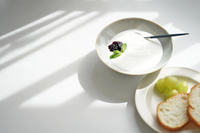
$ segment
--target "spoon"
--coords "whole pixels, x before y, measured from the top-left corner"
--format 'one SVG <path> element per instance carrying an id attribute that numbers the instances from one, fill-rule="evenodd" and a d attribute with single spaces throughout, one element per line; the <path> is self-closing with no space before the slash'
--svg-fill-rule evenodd
<path id="1" fill-rule="evenodd" d="M 177 33 L 179 34 L 174 34 L 160 35 L 153 36 L 143 37 L 146 39 L 158 38 L 169 37 L 177 36 L 188 35 L 190 33 Z"/>

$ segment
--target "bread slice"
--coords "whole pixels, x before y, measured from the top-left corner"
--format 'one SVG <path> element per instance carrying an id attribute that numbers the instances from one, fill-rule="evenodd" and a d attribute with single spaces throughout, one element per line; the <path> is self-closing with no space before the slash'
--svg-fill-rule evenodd
<path id="1" fill-rule="evenodd" d="M 188 102 L 189 104 L 187 113 L 190 120 L 192 122 L 199 127 L 200 127 L 200 83 L 197 84 L 191 88 L 191 90 L 188 97 Z"/>
<path id="2" fill-rule="evenodd" d="M 179 93 L 158 104 L 157 109 L 157 119 L 160 125 L 167 130 L 172 131 L 177 131 L 184 127 L 189 121 L 189 119 L 187 115 L 188 99 L 188 94 L 186 93 Z"/>

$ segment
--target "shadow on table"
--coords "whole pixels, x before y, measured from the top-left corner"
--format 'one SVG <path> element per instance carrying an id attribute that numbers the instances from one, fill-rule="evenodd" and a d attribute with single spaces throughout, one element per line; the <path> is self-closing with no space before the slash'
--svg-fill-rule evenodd
<path id="1" fill-rule="evenodd" d="M 97 55 L 95 50 L 93 50 L 83 58 L 83 60 L 78 71 L 78 78 L 80 83 L 85 91 L 95 98 L 100 100 L 103 101 L 113 103 L 119 103 L 126 102 L 135 95 L 134 94 L 134 93 L 139 83 L 144 76 L 134 76 L 121 74 L 109 68 L 102 62 L 101 61 Z"/>
<path id="2" fill-rule="evenodd" d="M 127 116 L 130 124 L 131 125 L 129 126 L 134 128 L 133 125 L 137 125 L 139 128 L 141 132 L 145 132 L 154 133 L 155 131 L 150 128 L 142 119 L 139 115 L 136 109 L 134 97 L 135 97 L 135 91 L 139 83 L 145 76 L 146 75 L 138 76 L 134 76 L 121 74 L 111 69 L 104 64 L 99 58 L 95 50 L 93 50 L 83 58 L 82 62 L 78 71 L 78 78 L 80 83 L 85 91 L 89 94 L 96 99 L 107 102 L 112 103 L 118 103 L 127 102 Z M 135 131 L 135 129 L 131 130 Z"/>
<path id="3" fill-rule="evenodd" d="M 127 107 L 127 116 L 129 120 L 130 126 L 130 127 L 134 127 L 131 125 L 135 125 L 133 124 L 137 125 L 137 126 L 140 130 L 141 133 L 157 133 L 152 129 L 143 121 L 138 112 L 135 105 L 135 100 L 133 99 L 129 101 L 128 100 Z M 135 130 L 133 129 L 132 129 L 133 131 Z M 134 120 L 135 119 L 137 120 Z"/>

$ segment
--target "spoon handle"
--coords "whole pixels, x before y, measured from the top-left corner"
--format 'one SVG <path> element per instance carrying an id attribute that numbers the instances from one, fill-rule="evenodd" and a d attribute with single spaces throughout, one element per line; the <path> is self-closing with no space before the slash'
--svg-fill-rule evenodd
<path id="1" fill-rule="evenodd" d="M 143 37 L 147 39 L 152 38 L 157 38 L 168 37 L 179 36 L 184 35 L 188 35 L 190 33 L 181 33 L 177 34 L 173 34 L 161 35 L 152 36 L 145 37 Z"/>

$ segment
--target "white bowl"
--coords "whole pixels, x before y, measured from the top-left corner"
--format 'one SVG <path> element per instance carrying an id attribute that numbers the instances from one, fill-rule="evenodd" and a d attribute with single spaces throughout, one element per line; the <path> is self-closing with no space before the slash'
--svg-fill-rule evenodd
<path id="1" fill-rule="evenodd" d="M 172 54 L 173 50 L 173 46 L 171 37 L 162 38 L 156 39 L 160 44 L 160 51 L 162 54 L 161 53 L 158 61 L 157 59 L 157 62 L 150 63 L 152 62 L 148 62 L 148 58 L 152 55 L 144 56 L 143 56 L 140 61 L 138 57 L 138 62 L 141 64 L 137 64 L 137 62 L 135 62 L 135 65 L 137 65 L 141 67 L 130 68 L 130 69 L 126 67 L 126 69 L 123 68 L 115 65 L 113 62 L 113 59 L 110 59 L 110 54 L 108 49 L 108 45 L 112 44 L 113 39 L 121 33 L 127 33 L 125 32 L 129 31 L 133 32 L 131 30 L 143 33 L 147 35 L 159 35 L 168 34 L 168 32 L 163 28 L 157 24 L 148 20 L 143 19 L 139 18 L 127 18 L 119 20 L 118 20 L 110 24 L 103 29 L 99 34 L 96 41 L 96 50 L 99 57 L 102 61 L 104 63 L 110 68 L 120 73 L 130 75 L 143 75 L 151 73 L 159 70 L 165 66 L 169 60 Z M 130 63 L 134 62 L 136 59 L 131 58 L 131 61 L 125 63 Z M 140 53 L 140 51 L 134 51 L 135 55 L 137 52 Z M 144 62 L 143 64 L 142 60 L 145 56 L 146 60 L 144 58 Z M 127 42 L 127 50 L 129 45 Z M 145 49 L 149 50 L 149 47 Z M 133 65 L 131 66 L 130 64 L 130 67 L 134 67 Z M 120 40 L 114 40 L 117 41 L 122 41 Z M 153 55 L 153 51 L 149 51 L 152 52 Z M 151 41 L 153 40 L 148 40 Z"/>

